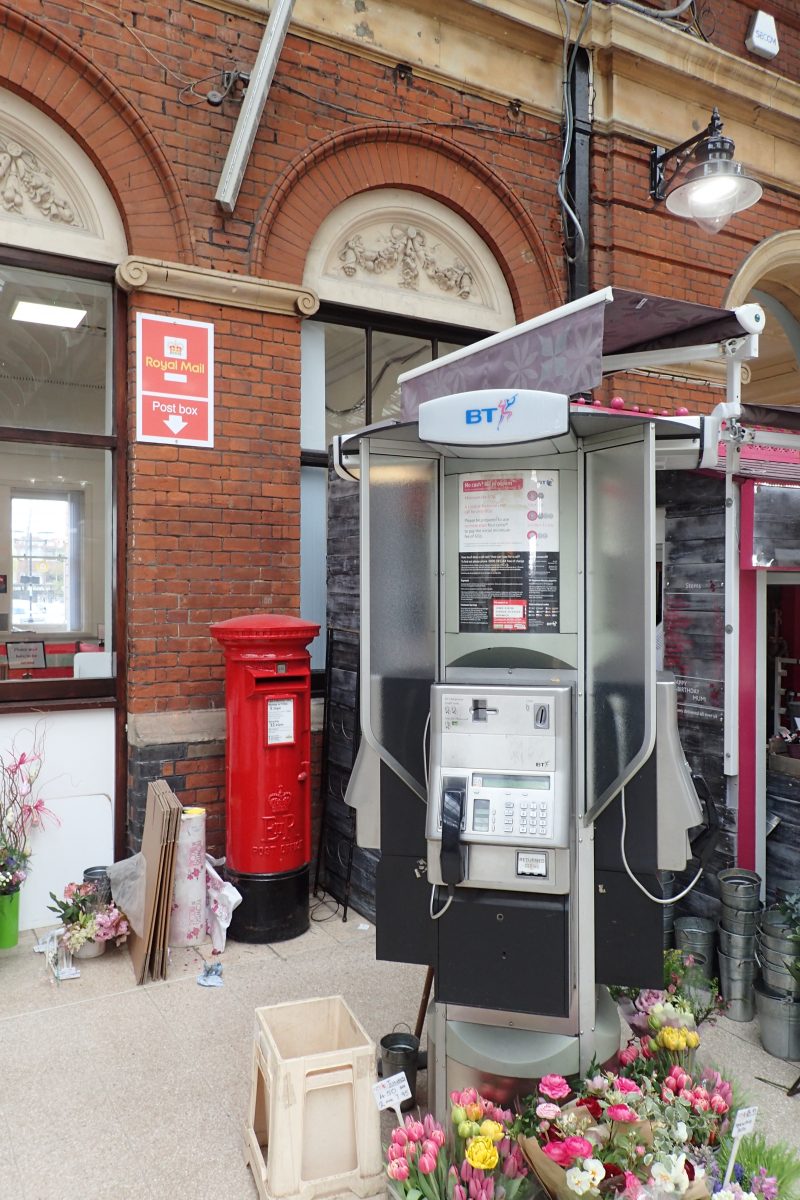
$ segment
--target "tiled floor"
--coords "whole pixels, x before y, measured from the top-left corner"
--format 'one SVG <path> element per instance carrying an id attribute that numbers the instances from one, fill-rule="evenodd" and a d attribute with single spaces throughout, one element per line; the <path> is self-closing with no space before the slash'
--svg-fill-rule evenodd
<path id="1" fill-rule="evenodd" d="M 229 942 L 223 957 L 223 988 L 203 988 L 195 982 L 211 949 L 173 951 L 168 981 L 136 988 L 125 948 L 82 963 L 80 979 L 55 983 L 40 955 L 33 954 L 34 934 L 23 934 L 18 948 L 0 954 L 0 1197 L 16 1200 L 252 1200 L 258 1195 L 244 1160 L 242 1134 L 249 1100 L 254 1007 L 314 996 L 342 994 L 375 1041 L 399 1024 L 414 1025 L 424 982 L 425 968 L 376 962 L 374 929 L 352 911 L 347 924 L 321 906 L 307 935 L 275 946 L 251 946 Z M 800 1071 L 800 1066 L 769 1057 L 759 1046 L 756 1025 L 736 1025 L 724 1019 L 704 1032 L 705 1057 L 731 1072 L 750 1101 L 759 1105 L 765 1131 L 800 1148 L 800 1097 L 788 1098 L 784 1091 Z"/>

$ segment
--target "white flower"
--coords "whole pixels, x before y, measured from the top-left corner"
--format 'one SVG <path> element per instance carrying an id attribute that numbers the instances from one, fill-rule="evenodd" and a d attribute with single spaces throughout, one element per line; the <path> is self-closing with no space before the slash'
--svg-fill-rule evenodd
<path id="1" fill-rule="evenodd" d="M 576 1167 L 573 1167 L 566 1171 L 566 1183 L 570 1190 L 579 1196 L 585 1195 L 590 1189 L 592 1185 L 589 1173 Z"/>
<path id="2" fill-rule="evenodd" d="M 587 1090 L 594 1095 L 604 1095 L 607 1091 L 611 1081 L 605 1076 L 601 1074 L 597 1074 L 593 1078 L 589 1080 Z"/>
<path id="3" fill-rule="evenodd" d="M 688 1129 L 684 1121 L 677 1121 L 675 1128 L 675 1134 L 678 1141 L 683 1144 L 688 1141 Z"/>
<path id="4" fill-rule="evenodd" d="M 689 1184 L 689 1180 L 684 1168 L 686 1157 L 684 1153 L 677 1156 L 667 1155 L 663 1159 L 653 1163 L 650 1173 L 652 1185 L 665 1193 L 683 1195 Z M 719 1200 L 719 1194 L 714 1199 Z"/>
<path id="5" fill-rule="evenodd" d="M 597 1187 L 605 1176 L 605 1168 L 602 1162 L 594 1158 L 584 1158 L 584 1171 L 588 1174 L 592 1187 Z"/>

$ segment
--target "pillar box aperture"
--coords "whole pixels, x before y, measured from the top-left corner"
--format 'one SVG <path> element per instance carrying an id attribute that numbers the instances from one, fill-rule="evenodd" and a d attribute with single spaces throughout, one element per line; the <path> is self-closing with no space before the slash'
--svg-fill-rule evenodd
<path id="1" fill-rule="evenodd" d="M 260 943 L 284 940 L 300 935 L 309 927 L 309 868 L 311 857 L 311 816 L 310 657 L 306 646 L 319 634 L 319 625 L 292 616 L 259 614 L 237 617 L 211 626 L 211 632 L 224 648 L 226 670 L 226 878 L 241 892 L 242 902 L 234 911 L 228 935 L 235 940 Z"/>

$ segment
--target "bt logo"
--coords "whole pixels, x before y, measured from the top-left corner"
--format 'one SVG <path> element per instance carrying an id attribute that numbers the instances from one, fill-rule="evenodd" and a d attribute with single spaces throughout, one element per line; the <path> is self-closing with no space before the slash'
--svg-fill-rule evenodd
<path id="1" fill-rule="evenodd" d="M 494 413 L 500 413 L 495 428 L 500 429 L 504 422 L 510 420 L 513 415 L 512 409 L 517 399 L 516 393 L 498 402 L 497 406 L 483 408 L 467 409 L 465 413 L 465 423 L 469 425 L 482 424 L 494 425 Z"/>

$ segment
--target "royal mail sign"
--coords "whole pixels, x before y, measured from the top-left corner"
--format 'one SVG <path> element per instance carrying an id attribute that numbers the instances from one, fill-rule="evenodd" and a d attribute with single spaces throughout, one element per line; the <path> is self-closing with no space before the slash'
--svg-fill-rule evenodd
<path id="1" fill-rule="evenodd" d="M 141 441 L 213 447 L 213 324 L 138 312 L 136 346 L 137 440 Z"/>

